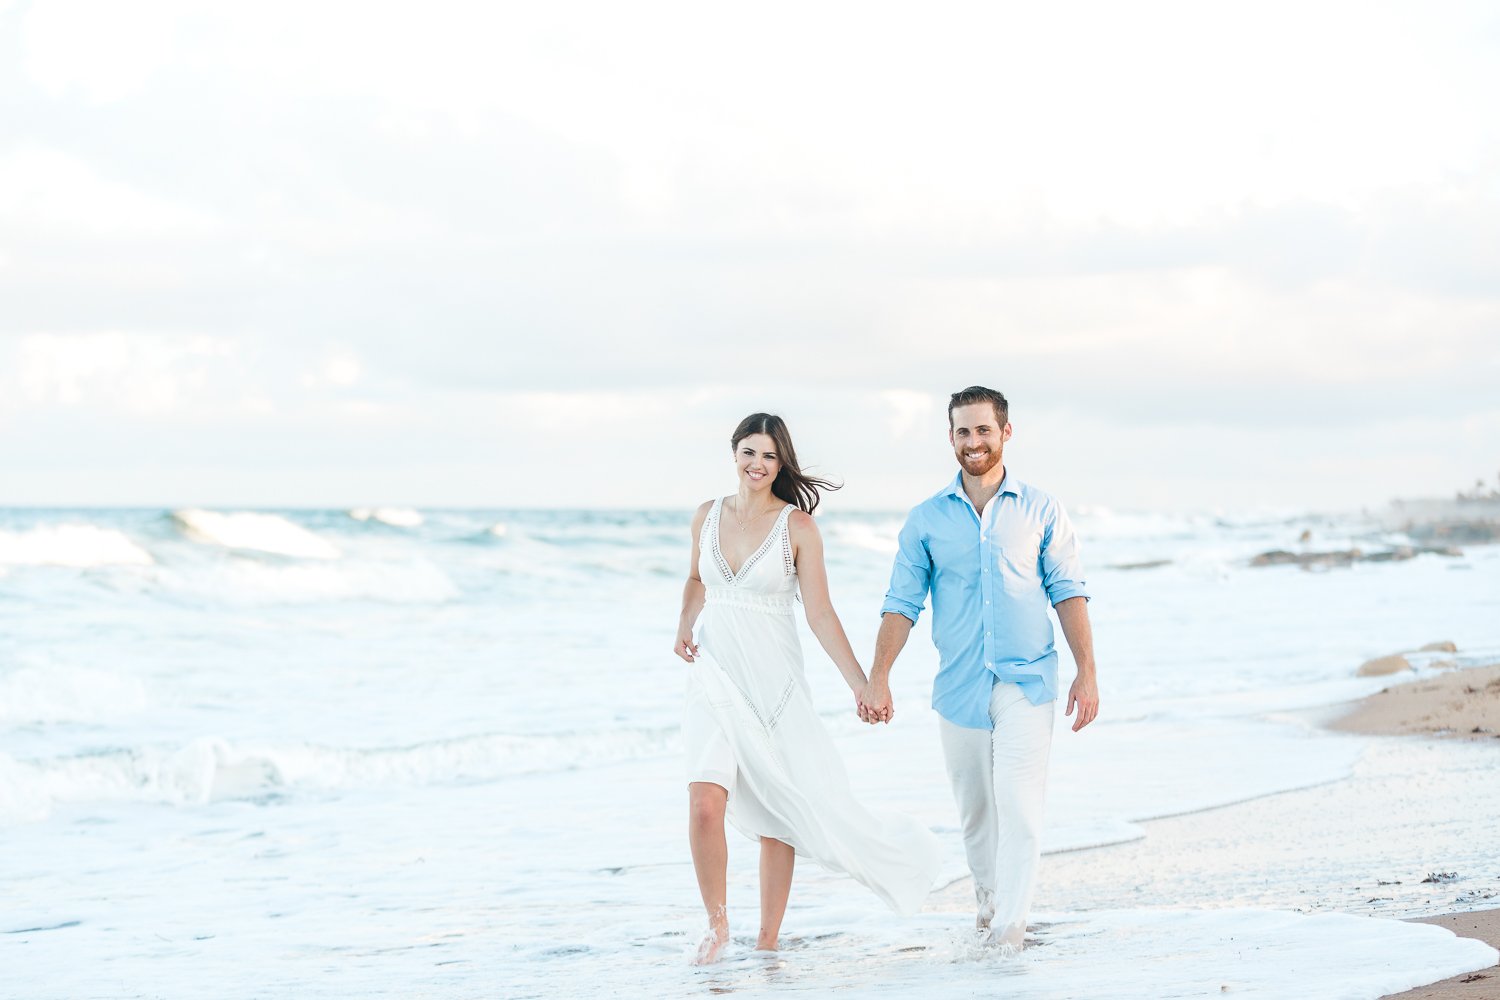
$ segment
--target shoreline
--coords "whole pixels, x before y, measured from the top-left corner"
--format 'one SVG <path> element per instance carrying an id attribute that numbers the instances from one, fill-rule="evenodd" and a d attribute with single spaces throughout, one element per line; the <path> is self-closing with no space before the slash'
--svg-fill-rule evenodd
<path id="1" fill-rule="evenodd" d="M 1377 736 L 1419 736 L 1479 742 L 1500 741 L 1500 663 L 1481 666 L 1451 669 L 1393 685 L 1349 704 L 1344 712 L 1330 720 L 1325 727 L 1334 731 Z M 1444 979 L 1385 997 L 1381 1000 L 1485 1000 L 1500 992 L 1500 963 L 1490 968 Z M 1447 912 L 1409 919 L 1444 927 L 1462 937 L 1474 938 L 1500 950 L 1500 908 L 1469 911 Z"/>
<path id="2" fill-rule="evenodd" d="M 1399 993 L 1387 995 L 1380 1000 L 1490 1000 L 1500 992 L 1500 963 L 1487 968 L 1437 981 Z M 1431 924 L 1444 927 L 1459 936 L 1483 941 L 1500 950 L 1500 908 L 1413 918 L 1410 922 Z"/>
<path id="3" fill-rule="evenodd" d="M 1426 670 L 1417 678 L 1400 682 L 1348 705 L 1343 713 L 1332 718 L 1325 726 L 1333 731 L 1378 736 L 1419 736 L 1492 742 L 1500 748 L 1500 663 L 1478 666 Z"/>
<path id="4" fill-rule="evenodd" d="M 1193 854 L 1212 844 L 1229 860 L 1264 845 L 1255 831 L 1298 827 L 1309 814 L 1338 817 L 1322 827 L 1337 844 L 1374 832 L 1383 838 L 1393 834 L 1380 811 L 1386 775 L 1400 774 L 1402 762 L 1436 751 L 1435 738 L 1451 746 L 1500 746 L 1500 662 L 1470 667 L 1432 667 L 1363 698 L 1298 714 L 1320 730 L 1369 736 L 1405 736 L 1405 740 L 1376 740 L 1371 746 L 1378 751 L 1352 780 L 1271 794 L 1191 813 L 1140 821 L 1150 832 L 1143 840 L 1043 855 L 1042 894 L 1056 911 L 1132 905 L 1131 887 L 1118 877 L 1124 873 L 1144 884 L 1175 878 L 1197 883 L 1229 868 L 1228 861 L 1192 866 Z M 1405 871 L 1395 867 L 1349 878 L 1350 885 L 1323 882 L 1302 892 L 1302 899 L 1277 900 L 1273 906 L 1302 913 L 1337 912 L 1432 924 L 1500 950 L 1500 907 L 1464 909 L 1465 899 L 1419 895 L 1438 885 L 1420 885 L 1422 864 Z M 1479 1000 L 1500 996 L 1500 963 L 1384 996 L 1381 1000 Z M 972 884 L 967 873 L 929 897 L 937 908 L 962 912 L 972 908 Z M 1314 873 L 1298 869 L 1308 852 L 1305 845 L 1271 856 L 1284 883 L 1296 884 Z M 1408 777 L 1413 794 L 1424 795 L 1453 815 L 1473 814 L 1471 807 L 1457 808 L 1451 792 Z M 1417 845 L 1426 843 L 1425 830 L 1401 830 L 1410 858 L 1420 857 Z M 1239 905 L 1257 906 L 1258 887 L 1241 885 Z M 1467 877 L 1475 870 L 1475 859 L 1458 857 L 1450 863 Z M 1405 892 L 1404 914 L 1380 900 Z M 1497 895 L 1485 884 L 1474 902 Z M 1414 812 L 1430 815 L 1419 802 Z M 1114 863 L 1100 865 L 1106 855 Z"/>

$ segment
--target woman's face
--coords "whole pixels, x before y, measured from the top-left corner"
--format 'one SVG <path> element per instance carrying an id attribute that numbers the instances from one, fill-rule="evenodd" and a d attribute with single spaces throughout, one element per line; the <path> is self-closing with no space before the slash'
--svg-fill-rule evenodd
<path id="1" fill-rule="evenodd" d="M 748 436 L 740 441 L 735 448 L 735 459 L 738 477 L 741 485 L 753 492 L 769 489 L 779 473 L 781 463 L 772 438 L 764 433 L 756 433 Z"/>

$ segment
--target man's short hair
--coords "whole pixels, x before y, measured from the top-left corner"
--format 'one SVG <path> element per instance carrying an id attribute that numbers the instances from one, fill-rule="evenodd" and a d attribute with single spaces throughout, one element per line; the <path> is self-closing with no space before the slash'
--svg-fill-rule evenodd
<path id="1" fill-rule="evenodd" d="M 957 407 L 989 402 L 992 406 L 1002 428 L 1008 421 L 1008 402 L 1002 393 L 987 387 L 975 385 L 952 394 L 948 408 L 950 431 L 953 426 L 952 412 Z"/>

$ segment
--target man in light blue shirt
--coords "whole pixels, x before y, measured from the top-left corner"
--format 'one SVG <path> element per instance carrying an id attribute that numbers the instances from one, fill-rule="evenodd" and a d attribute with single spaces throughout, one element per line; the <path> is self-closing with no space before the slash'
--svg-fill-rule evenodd
<path id="1" fill-rule="evenodd" d="M 1066 513 L 1056 498 L 1009 475 L 1003 463 L 1003 445 L 1012 435 L 1005 396 L 994 390 L 977 385 L 952 395 L 949 406 L 950 440 L 961 469 L 954 482 L 912 510 L 902 528 L 869 682 L 860 699 L 860 717 L 874 724 L 894 717 L 888 675 L 930 593 L 933 605 L 932 635 L 941 657 L 931 702 L 939 714 L 945 759 L 958 806 L 979 909 L 977 924 L 984 939 L 1010 949 L 1022 948 L 1039 856 L 1040 832 L 1057 685 L 1057 657 L 1048 606 L 1054 607 L 1078 669 L 1069 693 L 1066 715 L 1076 712 L 1075 733 L 1094 720 L 1099 707 L 1092 642 L 1078 542 Z"/>

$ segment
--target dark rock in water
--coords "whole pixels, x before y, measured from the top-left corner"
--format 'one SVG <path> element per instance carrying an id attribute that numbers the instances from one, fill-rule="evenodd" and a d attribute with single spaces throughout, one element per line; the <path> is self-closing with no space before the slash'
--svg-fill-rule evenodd
<path id="1" fill-rule="evenodd" d="M 1445 541 L 1466 544 L 1482 544 L 1500 542 L 1500 521 L 1474 521 L 1470 522 L 1447 522 L 1431 524 L 1412 523 L 1404 529 L 1414 540 L 1425 542 Z"/>
<path id="2" fill-rule="evenodd" d="M 1112 564 L 1107 568 L 1119 570 L 1137 570 L 1155 568 L 1171 564 L 1172 560 L 1168 559 L 1159 559 L 1130 563 Z"/>
<path id="3" fill-rule="evenodd" d="M 1272 550 L 1253 557 L 1248 565 L 1256 566 L 1296 565 L 1307 568 L 1348 566 L 1356 562 L 1380 562 L 1403 561 L 1425 554 L 1432 554 L 1453 557 L 1462 556 L 1462 550 L 1451 547 L 1398 546 L 1392 549 L 1366 553 L 1359 549 L 1296 553 L 1284 550 Z"/>
<path id="4" fill-rule="evenodd" d="M 1250 561 L 1251 566 L 1296 565 L 1303 566 L 1333 566 L 1348 565 L 1362 557 L 1361 551 L 1357 549 L 1324 552 L 1296 553 L 1284 550 L 1272 550 L 1253 557 Z"/>

